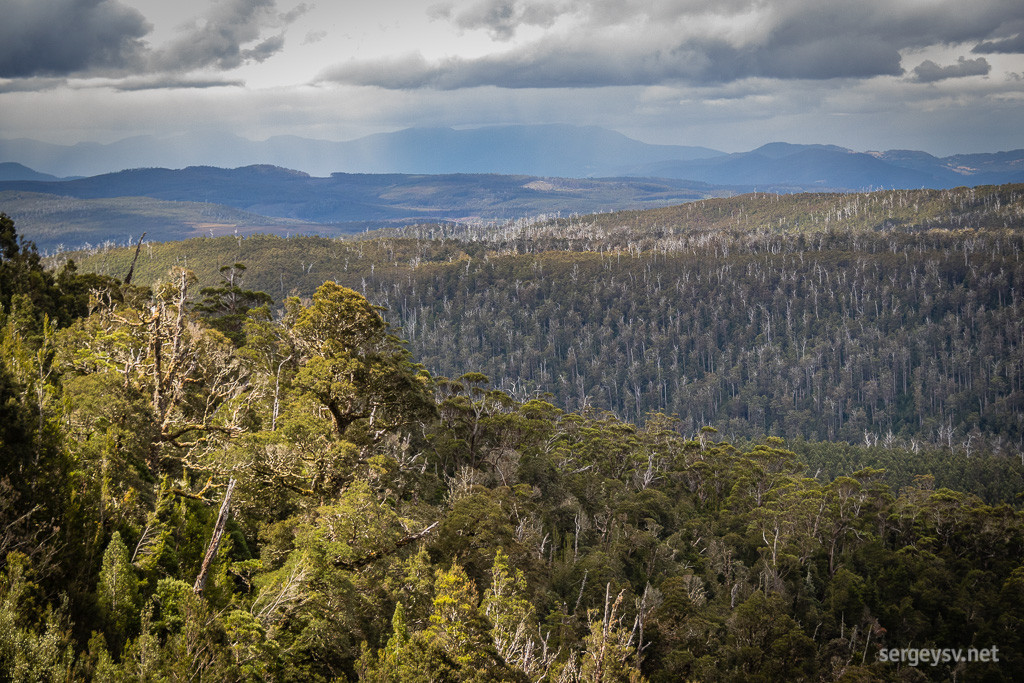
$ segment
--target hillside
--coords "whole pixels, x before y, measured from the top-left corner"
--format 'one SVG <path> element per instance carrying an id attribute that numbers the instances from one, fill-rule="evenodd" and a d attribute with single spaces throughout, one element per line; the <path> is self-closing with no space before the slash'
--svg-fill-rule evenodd
<path id="1" fill-rule="evenodd" d="M 964 387 L 988 383 L 984 398 L 1020 391 L 1019 232 L 819 232 L 810 239 L 783 233 L 744 241 L 713 237 L 719 255 L 692 242 L 673 282 L 652 290 L 666 264 L 685 252 L 622 250 L 515 253 L 478 240 L 215 238 L 159 245 L 142 258 L 148 269 L 178 249 L 177 261 L 151 289 L 67 267 L 47 271 L 7 217 L 0 216 L 0 675 L 15 681 L 204 681 L 529 683 L 705 683 L 983 680 L 1008 683 L 1024 677 L 1023 462 L 995 441 L 902 448 L 885 441 L 856 446 L 770 437 L 732 442 L 712 427 L 696 429 L 662 413 L 635 424 L 589 405 L 570 411 L 512 386 L 501 392 L 478 371 L 447 380 L 427 374 L 364 295 L 327 281 L 273 318 L 244 280 L 257 271 L 226 263 L 213 286 L 202 287 L 186 264 L 206 273 L 217 256 L 297 255 L 292 245 L 367 273 L 367 292 L 409 312 L 415 303 L 431 324 L 410 328 L 474 345 L 488 322 L 509 339 L 508 358 L 534 333 L 505 323 L 515 308 L 542 311 L 545 359 L 590 343 L 561 334 L 606 285 L 637 311 L 608 310 L 596 341 L 643 348 L 643 330 L 685 319 L 677 345 L 707 338 L 694 360 L 717 366 L 725 312 L 735 321 L 726 342 L 744 349 L 758 327 L 748 373 L 778 379 L 778 348 L 805 359 L 813 395 L 818 370 L 854 378 L 849 401 L 866 401 L 871 364 L 853 341 L 871 329 L 872 305 L 901 311 L 908 328 L 928 309 L 943 331 L 918 326 L 906 342 L 911 355 L 936 351 L 922 367 Z M 814 285 L 831 301 L 819 317 L 789 315 L 785 303 L 815 297 L 790 290 Z M 477 330 L 454 329 L 462 303 L 488 283 L 491 308 L 467 312 Z M 908 267 L 911 256 L 925 263 L 906 291 L 897 277 L 883 297 L 877 287 Z M 811 348 L 828 337 L 844 355 L 817 368 Z M 733 284 L 756 311 L 720 309 Z M 989 370 L 962 361 L 976 340 Z M 675 302 L 663 321 L 648 317 L 662 298 Z M 110 250 L 95 257 L 112 266 L 123 254 Z"/>
<path id="2" fill-rule="evenodd" d="M 350 241 L 303 238 L 208 239 L 153 245 L 135 269 L 140 281 L 154 282 L 173 264 L 186 263 L 203 282 L 213 283 L 220 265 L 246 263 L 246 286 L 267 291 L 279 302 L 292 293 L 307 297 L 326 279 L 347 285 L 388 309 L 387 316 L 431 372 L 449 377 L 480 370 L 518 397 L 549 391 L 555 403 L 568 409 L 606 408 L 629 420 L 641 420 L 651 410 L 678 414 L 685 431 L 711 424 L 732 438 L 772 434 L 789 438 L 899 444 L 915 449 L 923 444 L 1013 450 L 1024 437 L 1024 317 L 1021 312 L 1024 187 L 1006 186 L 967 190 L 888 192 L 853 195 L 756 195 L 710 200 L 650 211 L 605 214 L 494 229 L 420 226 Z M 128 271 L 130 250 L 105 250 L 80 260 L 81 268 L 116 276 Z"/>
<path id="3" fill-rule="evenodd" d="M 207 203 L 167 201 L 141 197 L 121 197 L 98 199 L 81 199 L 51 194 L 15 191 L 0 191 L 0 208 L 20 225 L 29 226 L 22 234 L 35 242 L 40 249 L 54 251 L 86 245 L 98 246 L 108 242 L 122 245 L 136 241 L 144 232 L 151 241 L 181 240 L 191 237 L 231 234 L 266 234 L 315 233 L 325 235 L 342 235 L 345 230 L 323 225 L 313 225 L 296 220 L 263 216 L 226 206 Z"/>

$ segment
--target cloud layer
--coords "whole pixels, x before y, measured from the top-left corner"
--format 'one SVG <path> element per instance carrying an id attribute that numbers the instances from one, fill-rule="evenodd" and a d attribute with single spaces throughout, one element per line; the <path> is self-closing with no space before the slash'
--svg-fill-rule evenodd
<path id="1" fill-rule="evenodd" d="M 603 0 L 397 0 L 369 3 L 286 0 L 0 0 L 0 135 L 71 143 L 194 130 L 227 131 L 256 139 L 285 134 L 337 140 L 413 126 L 473 126 L 522 123 L 576 123 L 611 128 L 648 142 L 705 145 L 735 152 L 775 140 L 835 143 L 855 149 L 918 148 L 941 154 L 1024 147 L 1020 123 L 1024 97 L 1024 3 L 1016 0 Z"/>
<path id="2" fill-rule="evenodd" d="M 284 36 L 279 32 L 266 35 L 268 29 L 280 31 L 309 8 L 304 4 L 284 15 L 277 11 L 276 0 L 221 0 L 211 5 L 207 14 L 184 28 L 169 44 L 154 49 L 144 40 L 153 28 L 139 11 L 114 0 L 9 0 L 5 5 L 0 30 L 0 78 L 15 79 L 46 77 L 140 76 L 158 74 L 184 74 L 202 69 L 227 71 L 248 63 L 264 61 L 284 49 Z M 180 83 L 188 83 L 187 79 L 176 79 Z"/>
<path id="3" fill-rule="evenodd" d="M 344 62 L 322 71 L 321 81 L 396 89 L 457 89 L 491 85 L 504 88 L 596 87 L 682 83 L 701 84 L 726 83 L 746 78 L 801 79 L 815 80 L 903 75 L 902 53 L 938 45 L 972 44 L 976 52 L 1022 52 L 1024 39 L 1016 27 L 1024 25 L 1024 5 L 1017 0 L 940 1 L 926 4 L 904 0 L 860 0 L 855 3 L 823 3 L 818 0 L 781 0 L 770 4 L 754 0 L 726 0 L 714 4 L 695 1 L 642 0 L 598 1 L 478 0 L 470 3 L 436 5 L 428 11 L 434 20 L 450 22 L 459 31 L 483 31 L 503 47 L 484 56 L 427 60 L 417 52 L 381 59 Z M 927 81 L 981 73 L 988 63 L 983 59 L 960 62 L 944 69 L 933 62 L 916 73 L 916 80 Z M 542 28 L 541 36 L 516 41 L 521 31 Z"/>

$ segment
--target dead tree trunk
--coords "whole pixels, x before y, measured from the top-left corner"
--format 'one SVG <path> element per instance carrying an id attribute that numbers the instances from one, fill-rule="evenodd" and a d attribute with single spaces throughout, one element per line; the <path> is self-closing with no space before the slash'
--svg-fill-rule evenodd
<path id="1" fill-rule="evenodd" d="M 224 499 L 215 526 L 213 534 L 193 589 L 196 595 L 200 595 L 204 589 L 210 567 L 216 556 L 226 525 L 229 515 L 231 497 L 236 481 L 232 478 L 228 484 Z"/>
<path id="2" fill-rule="evenodd" d="M 141 250 L 141 246 L 146 235 L 144 231 L 139 239 L 136 251 L 129 270 L 124 279 L 123 284 L 127 286 L 129 285 L 132 279 L 135 266 Z"/>

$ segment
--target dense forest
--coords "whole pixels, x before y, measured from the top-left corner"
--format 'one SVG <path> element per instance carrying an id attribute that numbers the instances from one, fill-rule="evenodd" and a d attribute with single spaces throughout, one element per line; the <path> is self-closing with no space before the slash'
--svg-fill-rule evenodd
<path id="1" fill-rule="evenodd" d="M 352 242 L 250 238 L 139 247 L 137 263 L 114 252 L 95 254 L 90 268 L 65 257 L 50 271 L 6 216 L 0 216 L 0 674 L 13 681 L 813 681 L 1020 680 L 1024 675 L 1024 523 L 1015 414 L 1019 324 L 1015 275 L 1020 238 L 1008 229 L 973 235 L 822 233 L 802 242 L 786 233 L 701 239 L 675 250 L 613 242 L 591 254 L 580 246 L 553 253 L 540 239 L 571 241 L 590 229 L 582 218 L 537 229 L 539 239 L 385 237 Z M 880 434 L 868 443 L 841 423 L 814 437 L 856 440 L 856 445 L 754 434 L 776 422 L 746 416 L 734 439 L 683 398 L 636 421 L 638 407 L 535 393 L 471 369 L 445 376 L 418 362 L 423 335 L 436 334 L 436 345 L 484 343 L 442 322 L 476 325 L 489 315 L 506 336 L 550 345 L 548 362 L 587 364 L 574 354 L 624 344 L 647 369 L 652 359 L 639 330 L 709 341 L 676 356 L 728 381 L 724 344 L 765 346 L 763 366 L 746 359 L 747 382 L 768 374 L 815 397 L 815 372 L 838 373 L 863 406 L 870 373 L 894 367 L 901 397 L 927 377 L 882 363 L 898 323 L 926 322 L 903 339 L 913 365 L 947 376 L 947 363 L 972 360 L 941 400 L 953 422 L 930 406 L 927 418 L 962 429 L 957 392 L 977 391 L 997 408 L 978 412 L 978 445 L 885 437 L 881 426 L 902 432 L 907 408 L 880 395 L 858 426 Z M 778 362 L 823 354 L 829 334 L 840 348 L 840 369 L 825 355 L 808 375 L 779 379 Z M 563 328 L 592 315 L 628 280 L 628 308 L 600 314 L 593 341 Z M 934 664 L 892 655 L 912 647 L 956 654 Z M 941 345 L 916 347 L 930 323 L 954 331 Z M 303 278 L 280 269 L 267 268 L 276 254 L 302 259 Z M 514 310 L 546 308 L 544 328 L 529 328 Z M 973 361 L 980 340 L 993 344 L 987 365 Z M 480 352 L 458 357 L 467 366 L 492 362 Z M 400 293 L 429 292 L 415 310 Z M 715 308 L 732 304 L 730 291 L 754 310 Z M 472 301 L 493 303 L 493 311 L 473 314 Z"/>
<path id="2" fill-rule="evenodd" d="M 221 266 L 241 262 L 249 266 L 245 282 L 281 300 L 290 295 L 308 296 L 327 278 L 352 288 L 388 310 L 383 314 L 430 372 L 450 377 L 480 371 L 517 399 L 546 395 L 561 408 L 610 410 L 626 421 L 641 422 L 650 411 L 679 415 L 685 433 L 711 424 L 733 440 L 772 434 L 783 438 L 899 446 L 911 451 L 938 445 L 970 455 L 982 449 L 1009 456 L 1024 449 L 1024 312 L 1022 306 L 1024 186 L 1002 186 L 960 190 L 776 196 L 762 194 L 697 202 L 667 209 L 586 216 L 492 228 L 429 226 L 366 235 L 361 241 L 265 237 L 205 239 L 147 246 L 138 265 L 139 276 L 149 283 L 175 265 L 191 268 L 205 284 L 217 283 Z M 99 251 L 81 261 L 84 268 L 117 277 L 128 271 L 134 248 Z"/>

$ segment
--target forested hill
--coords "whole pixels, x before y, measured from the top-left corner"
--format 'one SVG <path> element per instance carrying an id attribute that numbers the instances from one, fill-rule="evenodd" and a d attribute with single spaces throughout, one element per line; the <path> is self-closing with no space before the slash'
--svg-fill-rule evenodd
<path id="1" fill-rule="evenodd" d="M 274 234 L 317 234 L 327 236 L 364 231 L 369 224 L 375 227 L 402 225 L 418 222 L 471 221 L 498 223 L 522 216 L 565 215 L 629 208 L 659 207 L 705 197 L 735 194 L 735 190 L 682 180 L 621 178 L 583 179 L 481 174 L 426 175 L 392 174 L 335 174 L 324 179 L 283 168 L 262 165 L 231 169 L 195 166 L 178 170 L 146 168 L 56 182 L 0 180 L 0 206 L 42 250 L 53 251 L 60 244 L 73 248 L 110 241 L 123 244 L 147 230 L 165 240 L 188 238 L 213 230 L 218 234 L 253 232 L 254 225 Z"/>
<path id="2" fill-rule="evenodd" d="M 662 297 L 677 302 L 657 324 L 707 330 L 696 364 L 723 359 L 714 295 L 735 289 L 754 311 L 728 331 L 763 351 L 764 364 L 749 363 L 750 379 L 780 372 L 769 360 L 826 343 L 815 332 L 826 327 L 843 350 L 838 373 L 865 379 L 853 340 L 871 328 L 870 310 L 960 322 L 949 348 L 989 338 L 992 390 L 1011 402 L 1020 337 L 1007 311 L 1016 305 L 1018 234 L 1009 230 L 955 234 L 822 235 L 801 245 L 792 236 L 695 240 L 686 249 L 530 252 L 531 242 L 384 239 L 349 242 L 260 238 L 194 241 L 159 278 L 150 269 L 174 260 L 170 244 L 143 251 L 137 272 L 105 253 L 119 279 L 79 270 L 70 261 L 51 271 L 0 213 L 0 681 L 111 681 L 452 683 L 730 683 L 970 680 L 1005 682 L 1024 680 L 1023 463 L 1003 453 L 925 447 L 914 453 L 882 443 L 858 447 L 764 438 L 734 445 L 709 426 L 696 431 L 664 413 L 636 425 L 589 406 L 577 411 L 498 390 L 478 371 L 447 380 L 426 373 L 364 295 L 332 281 L 318 283 L 307 298 L 284 298 L 273 316 L 265 293 L 247 288 L 274 255 L 301 258 L 306 279 L 329 254 L 336 274 L 359 279 L 420 339 L 424 331 L 483 346 L 486 320 L 518 342 L 545 344 L 538 359 L 576 366 L 575 351 L 622 343 L 643 364 L 651 363 L 630 306 L 655 308 Z M 515 308 L 540 310 L 543 333 L 505 321 Z M 593 315 L 596 347 L 558 331 Z M 818 287 L 818 313 L 774 313 L 789 300 L 811 299 Z M 915 268 L 907 294 L 897 278 L 884 297 L 867 285 Z M 604 281 L 625 308 L 597 315 Z M 486 285 L 494 288 L 480 313 L 466 308 Z M 220 279 L 204 288 L 191 267 Z M 926 366 L 948 374 L 949 357 Z"/>
<path id="3" fill-rule="evenodd" d="M 435 374 L 454 377 L 473 369 L 520 398 L 546 392 L 564 409 L 607 408 L 626 420 L 641 420 L 648 411 L 674 412 L 687 432 L 711 424 L 732 438 L 772 434 L 784 437 L 898 445 L 912 450 L 931 443 L 969 452 L 981 448 L 1011 453 L 1024 439 L 1024 319 L 1021 302 L 1024 186 L 1000 186 L 957 190 L 777 196 L 761 194 L 704 201 L 658 210 L 596 215 L 496 229 L 428 225 L 353 241 L 263 237 L 208 239 L 145 246 L 135 272 L 139 282 L 156 282 L 173 264 L 191 268 L 204 283 L 215 283 L 220 266 L 244 262 L 246 286 L 266 291 L 279 302 L 292 293 L 307 297 L 327 278 L 350 286 L 381 305 L 418 360 Z M 108 250 L 80 260 L 81 267 L 117 277 L 126 273 L 134 250 Z"/>

